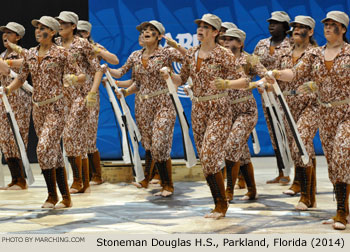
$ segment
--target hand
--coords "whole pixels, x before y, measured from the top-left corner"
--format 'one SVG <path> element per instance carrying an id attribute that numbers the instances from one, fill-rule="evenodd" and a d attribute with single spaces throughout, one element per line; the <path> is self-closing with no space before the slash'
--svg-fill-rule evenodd
<path id="1" fill-rule="evenodd" d="M 265 78 L 268 83 L 273 84 L 274 84 L 275 80 L 279 79 L 280 75 L 280 71 L 275 69 L 271 71 L 267 71 L 265 75 Z"/>
<path id="2" fill-rule="evenodd" d="M 118 99 L 120 99 L 124 96 L 125 97 L 129 95 L 129 93 L 127 89 L 119 89 L 119 91 L 117 90 L 115 90 L 116 95 Z"/>
<path id="3" fill-rule="evenodd" d="M 17 53 L 21 55 L 22 55 L 23 52 L 24 54 L 24 49 L 21 47 L 7 40 L 7 43 L 10 48 Z"/>
<path id="4" fill-rule="evenodd" d="M 302 92 L 303 93 L 311 93 L 318 92 L 318 86 L 315 82 L 311 81 L 309 81 L 298 87 L 298 91 Z"/>
<path id="5" fill-rule="evenodd" d="M 87 96 L 86 99 L 86 104 L 88 108 L 92 108 L 92 107 L 96 106 L 97 98 L 97 94 L 96 92 L 92 92 L 90 91 Z"/>
<path id="6" fill-rule="evenodd" d="M 122 76 L 121 70 L 119 69 L 114 69 L 108 68 L 108 70 L 111 74 L 112 76 L 118 79 L 120 79 Z"/>
<path id="7" fill-rule="evenodd" d="M 106 87 L 107 79 L 105 76 L 102 80 L 102 83 L 104 87 Z"/>
<path id="8" fill-rule="evenodd" d="M 249 82 L 248 87 L 244 90 L 250 91 L 258 87 L 257 82 Z"/>
<path id="9" fill-rule="evenodd" d="M 218 90 L 227 89 L 229 84 L 229 80 L 225 80 L 220 78 L 216 78 L 218 79 L 215 79 L 213 83 L 215 85 L 213 85 L 215 89 L 220 89 Z"/>
<path id="10" fill-rule="evenodd" d="M 76 84 L 78 80 L 78 76 L 77 76 L 73 74 L 68 74 L 64 75 L 63 79 L 64 87 L 74 86 Z"/>
<path id="11" fill-rule="evenodd" d="M 96 45 L 93 45 L 93 50 L 94 54 L 98 55 L 102 50 L 103 49 Z"/>
<path id="12" fill-rule="evenodd" d="M 179 45 L 176 41 L 171 38 L 169 38 L 163 35 L 162 37 L 166 40 L 168 45 L 176 49 L 177 47 L 178 49 Z"/>

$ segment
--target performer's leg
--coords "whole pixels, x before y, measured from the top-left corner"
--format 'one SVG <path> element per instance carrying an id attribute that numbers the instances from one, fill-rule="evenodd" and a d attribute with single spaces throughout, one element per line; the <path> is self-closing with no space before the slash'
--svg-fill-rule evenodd
<path id="1" fill-rule="evenodd" d="M 83 188 L 80 188 L 82 189 L 77 192 L 81 193 L 87 193 L 91 192 L 90 184 L 89 173 L 89 163 L 88 158 L 83 158 L 82 161 L 82 174 L 83 184 Z"/>
<path id="2" fill-rule="evenodd" d="M 226 213 L 229 205 L 227 199 L 225 195 L 225 191 L 224 180 L 221 172 L 216 172 L 218 173 L 208 175 L 206 178 L 208 184 L 215 204 L 215 208 L 211 212 L 203 217 L 207 218 L 211 218 L 218 219 L 225 216 Z M 239 164 L 238 162 L 238 166 L 239 168 Z"/>
<path id="3" fill-rule="evenodd" d="M 349 205 L 348 207 L 349 201 L 349 185 L 345 183 L 337 182 L 335 185 L 335 189 L 337 204 L 337 211 L 334 220 L 333 228 L 339 230 L 344 230 L 346 227 L 347 221 L 347 217 L 349 213 Z"/>
<path id="4" fill-rule="evenodd" d="M 91 183 L 89 184 L 98 185 L 103 183 L 102 177 L 101 164 L 100 159 L 100 155 L 99 151 L 95 151 L 97 152 L 92 153 L 92 161 L 93 169 L 89 169 L 95 171 L 93 172 L 93 176 L 91 179 Z M 90 156 L 89 158 L 89 167 L 91 163 L 90 160 Z M 88 155 L 90 155 L 89 153 Z"/>
<path id="5" fill-rule="evenodd" d="M 296 167 L 297 171 L 298 174 L 299 172 L 300 179 L 301 193 L 301 197 L 298 204 L 294 207 L 298 210 L 306 210 L 314 206 L 311 203 L 311 184 L 312 180 L 313 166 L 309 166 L 305 168 L 303 167 Z"/>
<path id="6" fill-rule="evenodd" d="M 70 188 L 70 193 L 74 194 L 81 190 L 83 188 L 82 171 L 82 161 L 81 156 L 76 156 L 78 157 L 68 157 L 69 162 L 70 162 L 73 173 L 73 182 Z"/>
<path id="7" fill-rule="evenodd" d="M 235 185 L 238 175 L 240 166 L 240 162 L 234 162 L 226 159 L 225 162 L 227 174 L 227 184 L 226 188 L 225 193 L 227 200 L 231 202 L 233 200 L 234 190 Z"/>
<path id="8" fill-rule="evenodd" d="M 257 193 L 254 175 L 254 169 L 252 164 L 250 161 L 250 163 L 243 166 L 241 166 L 241 170 L 247 185 L 248 191 L 241 199 L 242 200 L 252 200 L 257 199 Z"/>
<path id="9" fill-rule="evenodd" d="M 297 171 L 296 166 L 294 166 L 294 177 L 293 182 L 289 189 L 283 192 L 283 193 L 288 195 L 293 196 L 299 193 L 301 189 L 300 188 L 300 180 L 299 175 L 300 175 Z"/>
<path id="10" fill-rule="evenodd" d="M 58 201 L 58 197 L 56 187 L 56 172 L 54 168 L 50 169 L 46 169 L 42 170 L 43 175 L 45 179 L 46 184 L 48 193 L 48 197 L 44 204 L 43 203 L 42 208 L 54 208 L 56 204 Z"/>
<path id="11" fill-rule="evenodd" d="M 6 189 L 9 190 L 20 190 L 27 189 L 28 187 L 25 178 L 25 176 L 23 168 L 22 160 L 21 160 L 17 158 L 8 158 L 7 160 L 11 173 L 12 176 L 14 176 L 15 180 L 14 184 L 8 188 Z M 11 183 L 8 185 L 11 185 L 12 181 Z"/>
<path id="12" fill-rule="evenodd" d="M 59 189 L 62 196 L 62 201 L 58 204 L 55 207 L 55 209 L 67 208 L 72 207 L 72 203 L 68 185 L 67 176 L 66 171 L 64 167 L 60 167 L 56 169 L 56 178 Z"/>

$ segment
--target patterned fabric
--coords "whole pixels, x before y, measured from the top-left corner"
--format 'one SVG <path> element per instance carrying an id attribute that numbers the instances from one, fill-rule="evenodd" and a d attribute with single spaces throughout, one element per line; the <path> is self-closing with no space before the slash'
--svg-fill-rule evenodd
<path id="1" fill-rule="evenodd" d="M 224 167 L 225 151 L 223 143 L 227 140 L 231 128 L 232 120 L 232 114 L 229 96 L 219 98 L 219 99 L 193 103 L 191 116 L 192 118 L 192 126 L 197 149 L 203 168 L 203 172 L 205 176 L 219 172 Z M 245 76 L 244 72 L 238 69 L 236 60 L 233 54 L 229 51 L 221 46 L 217 45 L 203 61 L 200 70 L 196 72 L 196 56 L 201 46 L 194 47 L 188 50 L 181 71 L 180 75 L 183 85 L 190 76 L 193 82 L 193 94 L 197 97 L 213 95 L 223 93 L 223 91 L 214 89 L 210 86 L 210 82 L 216 78 L 231 79 L 238 79 Z"/>
<path id="2" fill-rule="evenodd" d="M 31 107 L 31 96 L 32 95 L 21 89 L 19 89 L 7 96 L 11 107 L 16 119 L 19 129 L 21 136 L 26 147 L 28 143 L 29 126 L 30 122 Z M 20 154 L 16 143 L 15 138 L 6 115 L 6 111 L 1 98 L 0 100 L 0 130 L 1 134 L 0 139 L 0 146 L 2 151 L 6 158 L 20 158 Z M 13 78 L 10 76 L 0 75 L 0 80 L 1 86 L 6 87 L 12 82 Z M 4 60 L 9 59 L 17 59 L 22 58 L 15 52 L 11 52 L 5 58 L 6 51 L 1 54 L 1 56 Z M 17 73 L 19 72 L 19 68 L 11 68 Z"/>
<path id="3" fill-rule="evenodd" d="M 87 125 L 89 120 L 89 111 L 85 104 L 85 98 L 92 86 L 94 75 L 96 71 L 102 71 L 98 60 L 93 51 L 93 45 L 85 39 L 75 36 L 68 50 L 74 58 L 76 63 L 87 78 L 85 83 L 67 87 L 64 88 L 65 100 L 66 101 L 65 116 L 66 125 L 64 129 L 63 139 L 66 152 L 68 156 L 78 156 L 82 154 L 83 158 L 87 156 L 88 148 L 87 144 L 89 132 L 83 130 L 88 129 Z M 62 38 L 60 37 L 55 40 L 58 45 L 62 45 Z"/>
<path id="4" fill-rule="evenodd" d="M 24 58 L 24 61 L 21 67 L 21 71 L 18 77 L 23 83 L 30 72 L 33 84 L 33 100 L 37 102 L 47 100 L 63 93 L 63 86 L 62 79 L 65 74 L 78 74 L 80 70 L 76 64 L 71 54 L 63 48 L 53 44 L 39 64 L 38 57 L 38 52 L 39 46 L 30 49 Z M 64 126 L 64 100 L 61 99 L 53 103 L 38 107 L 33 105 L 33 119 L 35 128 L 38 138 L 37 154 L 39 164 L 42 169 L 49 169 L 63 167 L 63 159 L 60 142 Z"/>
<path id="5" fill-rule="evenodd" d="M 333 66 L 331 70 L 327 70 L 324 61 L 324 56 L 325 46 L 312 49 L 307 52 L 300 63 L 292 69 L 296 79 L 304 78 L 308 76 L 316 82 L 319 88 L 318 94 L 321 101 L 325 103 L 344 100 L 350 97 L 350 45 L 344 43 L 340 53 L 335 57 Z M 329 177 L 332 183 L 341 182 L 349 184 L 350 178 L 350 105 L 346 104 L 340 106 L 328 108 L 320 106 L 320 125 L 319 127 L 321 140 L 325 156 L 327 160 L 329 173 Z"/>
<path id="6" fill-rule="evenodd" d="M 156 162 L 161 161 L 165 161 L 169 159 L 172 145 L 174 124 L 176 119 L 176 113 L 170 97 L 168 94 L 163 94 L 144 100 L 135 103 L 135 114 L 136 122 L 139 128 L 142 138 L 142 145 L 147 150 L 151 150 L 152 157 Z M 129 57 L 125 65 L 120 68 L 123 75 L 132 68 L 133 70 L 133 78 L 136 82 L 139 89 L 138 95 L 150 94 L 168 87 L 166 83 L 160 74 L 160 69 L 164 67 L 172 68 L 172 61 L 182 62 L 183 57 L 177 50 L 168 47 L 164 48 L 159 47 L 155 51 L 149 58 L 147 67 L 144 67 L 142 63 L 142 55 L 145 49 L 133 52 Z"/>
<path id="7" fill-rule="evenodd" d="M 316 94 L 297 94 L 293 95 L 285 96 L 285 98 L 293 117 L 297 125 L 297 129 L 304 144 L 307 152 L 310 158 L 309 163 L 305 165 L 302 161 L 293 136 L 287 121 L 286 117 L 284 117 L 284 122 L 286 129 L 287 136 L 294 164 L 298 167 L 306 167 L 312 165 L 312 158 L 315 158 L 315 153 L 313 143 L 313 138 L 315 137 L 319 123 L 319 106 L 316 99 Z M 286 50 L 278 59 L 276 63 L 277 69 L 289 69 L 294 66 L 292 57 L 293 49 Z M 297 90 L 299 86 L 308 81 L 311 81 L 310 76 L 306 76 L 305 78 L 300 78 L 291 82 L 284 82 L 280 81 L 279 85 L 282 92 L 287 91 L 293 91 Z M 309 45 L 306 51 L 311 50 L 314 46 Z M 297 60 L 296 64 L 302 60 L 304 54 Z M 281 104 L 279 109 L 282 109 Z"/>
<path id="8" fill-rule="evenodd" d="M 258 56 L 260 61 L 265 67 L 267 70 L 271 70 L 276 69 L 277 65 L 276 64 L 278 59 L 284 54 L 286 50 L 290 50 L 291 46 L 290 38 L 286 37 L 282 42 L 282 43 L 276 46 L 272 55 L 270 55 L 270 51 L 271 37 L 267 38 L 259 41 L 254 50 L 254 54 Z M 277 149 L 276 144 L 274 140 L 271 128 L 271 125 L 269 121 L 263 99 L 261 97 L 263 108 L 264 115 L 270 136 L 273 149 Z"/>
<path id="9" fill-rule="evenodd" d="M 247 141 L 257 122 L 258 114 L 256 103 L 254 98 L 249 99 L 249 100 L 231 105 L 232 109 L 232 124 L 231 131 L 225 145 L 226 155 L 226 159 L 234 162 L 238 162 L 246 150 L 247 152 Z M 240 57 L 236 61 L 237 71 L 244 71 L 247 76 L 251 79 L 253 79 L 257 73 L 262 77 L 264 76 L 266 71 L 265 67 L 261 64 L 256 56 L 243 52 Z M 252 95 L 251 91 L 239 90 L 229 90 L 229 99 L 234 100 Z M 250 158 L 250 154 L 244 154 L 245 158 Z M 250 160 L 243 160 L 243 163 L 249 163 Z"/>

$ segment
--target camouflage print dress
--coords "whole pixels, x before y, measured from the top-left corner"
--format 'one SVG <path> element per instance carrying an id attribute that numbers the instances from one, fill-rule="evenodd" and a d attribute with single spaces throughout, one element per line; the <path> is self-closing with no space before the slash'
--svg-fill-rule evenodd
<path id="1" fill-rule="evenodd" d="M 283 40 L 281 44 L 280 44 L 274 48 L 274 52 L 270 55 L 270 49 L 271 37 L 269 38 L 263 39 L 259 41 L 254 50 L 254 54 L 258 56 L 260 61 L 262 64 L 267 70 L 271 70 L 276 69 L 277 65 L 276 65 L 278 60 L 284 52 L 286 50 L 290 49 L 291 46 L 290 39 L 287 37 Z M 274 149 L 276 149 L 277 148 L 273 137 L 272 136 L 272 132 L 270 122 L 269 122 L 265 106 L 263 106 L 263 110 L 270 137 L 271 137 L 271 142 Z M 264 104 L 263 99 L 262 100 L 262 104 Z"/>
<path id="2" fill-rule="evenodd" d="M 43 57 L 39 62 L 38 55 L 39 46 L 30 49 L 24 58 L 20 73 L 18 76 L 19 80 L 24 82 L 30 72 L 33 85 L 33 102 L 42 102 L 53 98 L 63 94 L 63 84 L 62 79 L 65 74 L 78 74 L 80 70 L 77 66 L 72 56 L 68 51 L 54 44 Z M 63 97 L 55 102 L 40 106 L 33 104 L 33 120 L 36 133 L 38 137 L 37 154 L 39 164 L 42 169 L 52 169 L 64 166 L 62 153 L 60 143 L 65 123 L 64 118 L 64 110 L 65 106 Z"/>
<path id="3" fill-rule="evenodd" d="M 316 134 L 319 124 L 319 105 L 316 99 L 316 94 L 305 94 L 297 93 L 296 90 L 304 83 L 311 80 L 309 75 L 304 78 L 300 78 L 291 82 L 285 82 L 279 81 L 280 88 L 283 93 L 290 110 L 292 114 L 293 118 L 297 125 L 297 129 L 304 144 L 310 159 L 308 164 L 304 165 L 302 161 L 291 131 L 286 119 L 284 117 L 284 123 L 286 127 L 286 132 L 293 160 L 297 167 L 305 167 L 310 166 L 313 158 L 315 158 L 315 153 L 313 144 L 313 140 Z M 290 49 L 285 51 L 277 61 L 277 69 L 286 69 L 291 68 L 300 61 L 301 61 L 305 53 L 293 64 L 292 54 L 294 50 Z M 311 45 L 309 45 L 306 51 L 315 48 Z"/>
<path id="4" fill-rule="evenodd" d="M 329 103 L 349 99 L 350 95 L 350 45 L 344 42 L 341 52 L 335 57 L 332 68 L 328 70 L 325 65 L 324 53 L 326 46 L 315 48 L 310 50 L 304 55 L 302 59 L 293 69 L 296 79 L 309 77 L 316 82 L 319 88 L 318 95 L 321 103 Z M 329 177 L 332 183 L 341 182 L 350 184 L 350 103 L 330 107 L 320 106 L 320 125 L 319 123 L 320 136 L 329 171 Z"/>
<path id="5" fill-rule="evenodd" d="M 193 132 L 197 150 L 203 167 L 203 172 L 205 176 L 219 172 L 224 167 L 225 151 L 224 144 L 228 138 L 231 129 L 232 121 L 232 108 L 229 96 L 222 97 L 205 101 L 193 101 L 191 115 Z M 211 87 L 210 82 L 217 78 L 228 79 L 237 79 L 245 76 L 243 71 L 237 71 L 236 66 L 236 60 L 233 54 L 222 46 L 217 45 L 202 62 L 199 72 L 196 70 L 197 60 L 197 56 L 200 46 L 194 47 L 188 50 L 180 74 L 183 83 L 185 83 L 190 76 L 193 82 L 192 90 L 195 97 L 201 97 L 219 95 L 229 91 L 216 90 Z"/>
<path id="6" fill-rule="evenodd" d="M 26 91 L 19 89 L 8 95 L 8 100 L 11 106 L 13 112 L 15 116 L 19 129 L 21 136 L 26 147 L 28 143 L 28 137 L 30 120 L 30 116 L 32 107 L 31 98 L 31 94 Z M 1 150 L 6 158 L 16 158 L 21 159 L 21 158 L 13 133 L 6 115 L 6 111 L 1 98 L 0 101 L 0 144 Z M 0 82 L 2 87 L 6 87 L 12 82 L 13 78 L 9 76 L 0 75 Z M 5 60 L 9 59 L 10 60 L 22 58 L 15 52 L 11 52 L 4 58 L 6 51 L 1 54 L 1 58 Z M 11 68 L 17 73 L 19 72 L 19 68 Z"/>
<path id="7" fill-rule="evenodd" d="M 141 134 L 143 147 L 147 150 L 151 150 L 152 158 L 157 162 L 169 160 L 173 138 L 173 131 L 176 118 L 176 112 L 170 97 L 166 92 L 149 98 L 140 100 L 135 103 L 135 115 L 137 124 Z M 129 57 L 126 63 L 121 69 L 123 75 L 132 68 L 133 70 L 133 79 L 136 80 L 139 89 L 138 96 L 140 98 L 168 88 L 160 73 L 160 69 L 164 67 L 172 68 L 172 62 L 182 62 L 183 56 L 177 50 L 168 47 L 164 48 L 159 47 L 155 51 L 149 58 L 146 68 L 142 63 L 142 55 L 145 49 L 133 52 Z"/>
<path id="8" fill-rule="evenodd" d="M 68 156 L 76 157 L 81 155 L 83 158 L 87 158 L 87 137 L 86 130 L 89 118 L 89 111 L 85 103 L 86 94 L 90 91 L 93 76 L 91 76 L 91 69 L 97 71 L 101 69 L 98 60 L 93 52 L 93 46 L 85 39 L 75 36 L 68 50 L 83 73 L 86 77 L 86 82 L 83 84 L 78 84 L 64 88 L 64 92 L 66 105 L 65 112 L 65 120 L 66 124 L 64 129 L 63 138 L 65 149 Z M 62 38 L 56 38 L 56 44 L 62 45 Z"/>

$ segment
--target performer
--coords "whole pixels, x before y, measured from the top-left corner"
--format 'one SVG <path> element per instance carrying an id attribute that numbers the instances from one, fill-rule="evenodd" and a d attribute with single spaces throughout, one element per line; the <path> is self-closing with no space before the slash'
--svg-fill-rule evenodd
<path id="1" fill-rule="evenodd" d="M 90 184 L 94 185 L 98 185 L 103 183 L 101 170 L 100 158 L 100 154 L 96 146 L 97 131 L 98 127 L 98 122 L 100 107 L 100 100 L 99 93 L 98 91 L 96 98 L 97 99 L 96 106 L 89 110 L 89 115 L 88 122 L 85 133 L 86 135 L 87 143 L 83 143 L 84 145 L 87 144 L 89 165 L 90 170 L 89 175 L 91 179 Z M 77 34 L 81 37 L 87 39 L 93 45 L 94 51 L 100 62 L 102 59 L 111 64 L 119 64 L 119 59 L 115 54 L 111 53 L 107 50 L 101 45 L 93 41 L 90 36 L 91 32 L 92 25 L 87 21 L 79 20 L 77 26 Z M 88 74 L 92 77 L 94 76 L 95 72 L 91 72 Z M 89 70 L 93 70 L 91 67 Z"/>
<path id="2" fill-rule="evenodd" d="M 280 56 L 282 51 L 290 48 L 290 41 L 286 34 L 289 30 L 289 24 L 290 18 L 286 12 L 282 11 L 276 11 L 271 13 L 271 17 L 267 20 L 269 23 L 269 30 L 271 37 L 264 39 L 260 40 L 256 46 L 254 50 L 254 54 L 258 56 L 260 61 L 265 67 L 268 71 L 269 70 L 275 69 L 275 64 L 277 60 Z M 264 105 L 263 108 L 264 114 L 268 129 L 270 135 L 273 148 L 276 155 L 277 163 L 279 174 L 276 178 L 267 181 L 266 183 L 280 183 L 283 185 L 289 184 L 290 180 L 289 176 L 284 176 L 282 160 L 275 143 L 273 138 L 270 124 L 265 107 Z"/>
<path id="3" fill-rule="evenodd" d="M 237 28 L 238 28 L 234 23 L 230 22 L 222 22 L 220 30 L 220 36 L 222 36 L 228 29 Z M 222 46 L 224 46 L 224 39 L 223 41 L 222 37 L 218 37 L 218 43 Z"/>
<path id="4" fill-rule="evenodd" d="M 295 207 L 299 210 L 305 210 L 309 207 L 316 207 L 316 201 L 315 197 L 316 189 L 316 159 L 313 144 L 313 139 L 317 131 L 319 123 L 319 107 L 316 98 L 316 94 L 304 94 L 297 91 L 298 87 L 304 83 L 311 80 L 309 76 L 305 77 L 292 82 L 279 82 L 280 89 L 283 93 L 295 121 L 297 125 L 297 129 L 306 148 L 310 161 L 306 166 L 302 161 L 299 152 L 292 152 L 292 157 L 295 165 L 294 180 L 289 190 L 285 191 L 284 194 L 295 195 L 301 191 L 301 198 L 299 204 Z M 292 36 L 294 43 L 293 47 L 289 50 L 285 50 L 277 60 L 276 65 L 277 69 L 282 69 L 291 68 L 300 62 L 307 51 L 317 46 L 316 42 L 313 38 L 313 34 L 315 25 L 315 21 L 310 16 L 296 16 L 294 21 L 289 24 L 293 27 Z M 294 138 L 289 126 L 286 127 L 288 140 L 290 146 L 290 150 L 293 150 Z M 288 125 L 286 118 L 284 118 L 285 122 L 284 124 Z"/>
<path id="5" fill-rule="evenodd" d="M 172 179 L 172 171 L 170 154 L 173 137 L 173 132 L 176 116 L 175 109 L 169 96 L 167 95 L 168 91 L 166 83 L 160 73 L 160 69 L 166 66 L 170 68 L 173 61 L 182 62 L 183 56 L 176 50 L 170 47 L 162 48 L 158 45 L 165 32 L 164 26 L 157 21 L 153 20 L 148 22 L 143 22 L 138 28 L 142 31 L 144 42 L 144 48 L 133 53 L 129 57 L 125 65 L 119 69 L 110 71 L 114 77 L 119 78 L 132 68 L 134 71 L 133 76 L 136 84 L 123 91 L 126 96 L 139 90 L 139 103 L 135 103 L 135 113 L 136 121 L 142 137 L 142 144 L 146 151 L 146 168 L 145 172 L 146 180 L 140 183 L 143 187 L 147 187 L 147 181 L 152 173 L 148 171 L 147 167 L 151 167 L 151 160 L 154 160 L 155 166 L 158 170 L 161 180 L 162 191 L 156 194 L 165 197 L 172 195 L 174 190 Z"/>
<path id="6" fill-rule="evenodd" d="M 327 13 L 327 17 L 321 21 L 324 23 L 324 34 L 327 41 L 326 45 L 307 51 L 298 64 L 291 69 L 281 70 L 274 70 L 273 74 L 276 79 L 285 81 L 300 80 L 298 79 L 309 77 L 315 81 L 306 83 L 300 90 L 317 91 L 320 106 L 320 136 L 323 148 L 328 165 L 329 177 L 335 189 L 337 204 L 337 209 L 336 216 L 324 223 L 333 223 L 333 229 L 346 229 L 347 219 L 346 219 L 349 214 L 350 168 L 349 170 L 350 158 L 350 148 L 348 139 L 350 138 L 350 127 L 349 100 L 350 92 L 349 73 L 350 58 L 349 54 L 350 46 L 347 42 L 345 35 L 349 24 L 349 18 L 346 13 L 339 11 L 332 11 Z M 302 202 L 309 208 L 311 202 Z"/>
<path id="7" fill-rule="evenodd" d="M 77 64 L 86 76 L 86 81 L 81 85 L 76 85 L 76 79 L 72 78 L 71 81 L 72 85 L 64 88 L 64 92 L 66 105 L 65 118 L 66 124 L 63 135 L 63 140 L 66 152 L 73 171 L 73 182 L 70 189 L 70 193 L 82 193 L 91 191 L 89 184 L 89 162 L 87 156 L 88 151 L 86 130 L 87 131 L 89 116 L 89 111 L 86 104 L 92 97 L 95 105 L 97 100 L 97 95 L 96 91 L 89 93 L 93 85 L 92 82 L 99 84 L 103 74 L 102 70 L 94 52 L 94 46 L 85 39 L 80 38 L 76 35 L 78 19 L 78 15 L 73 12 L 67 11 L 62 11 L 56 19 L 60 24 L 60 28 L 59 33 L 60 37 L 56 38 L 56 44 L 64 47 L 73 55 Z"/>
<path id="8" fill-rule="evenodd" d="M 72 203 L 68 187 L 66 172 L 64 166 L 60 142 L 64 126 L 64 108 L 65 106 L 63 98 L 63 80 L 68 84 L 72 78 L 76 79 L 80 83 L 85 81 L 85 76 L 82 74 L 78 75 L 79 69 L 75 63 L 73 57 L 63 48 L 59 47 L 53 43 L 53 37 L 59 29 L 60 25 L 54 18 L 48 16 L 44 16 L 37 20 L 32 20 L 32 23 L 35 28 L 35 35 L 39 45 L 28 50 L 24 57 L 20 73 L 5 90 L 8 96 L 22 85 L 30 72 L 33 83 L 33 119 L 35 128 L 38 138 L 37 155 L 39 164 L 42 170 L 48 190 L 48 198 L 42 206 L 42 208 L 62 208 L 71 207 Z M 58 205 L 58 197 L 56 189 L 56 181 L 62 195 L 63 199 Z"/>
<path id="9" fill-rule="evenodd" d="M 232 88 L 243 88 L 250 84 L 243 71 L 237 71 L 238 66 L 234 55 L 228 50 L 215 42 L 221 26 L 221 19 L 215 15 L 211 14 L 204 14 L 202 18 L 194 21 L 198 25 L 197 32 L 197 36 L 201 44 L 188 50 L 179 76 L 172 75 L 174 82 L 177 86 L 185 83 L 190 76 L 193 82 L 192 88 L 194 96 L 191 115 L 192 119 L 192 126 L 197 150 L 203 167 L 203 171 L 211 191 L 215 205 L 215 209 L 204 217 L 218 219 L 224 217 L 228 208 L 228 204 L 225 192 L 224 180 L 221 171 L 224 166 L 225 156 L 225 151 L 223 143 L 225 143 L 231 130 L 232 114 L 228 93 L 217 89 L 214 83 L 215 78 L 230 79 L 237 79 L 231 83 Z M 220 88 L 226 88 L 229 81 L 224 81 Z"/>
<path id="10" fill-rule="evenodd" d="M 227 179 L 226 196 L 228 201 L 232 201 L 234 188 L 240 167 L 243 176 L 247 184 L 248 192 L 241 200 L 252 200 L 257 198 L 256 186 L 254 176 L 254 170 L 250 158 L 249 149 L 247 143 L 248 138 L 257 123 L 258 113 L 255 100 L 250 90 L 230 90 L 229 94 L 233 116 L 232 119 L 232 125 L 230 133 L 225 145 L 226 155 L 225 161 L 227 173 Z M 264 77 L 266 72 L 265 68 L 259 61 L 258 57 L 254 55 L 250 55 L 243 50 L 246 36 L 245 32 L 236 28 L 229 29 L 220 37 L 224 42 L 224 46 L 231 51 L 235 56 L 237 61 L 236 66 L 241 66 L 246 75 L 249 77 L 249 81 L 257 75 Z M 216 80 L 216 84 L 219 88 L 226 82 L 230 83 L 228 80 Z M 242 161 L 244 165 L 240 166 L 240 158 Z M 243 152 L 244 154 L 244 159 L 242 160 Z"/>
<path id="11" fill-rule="evenodd" d="M 7 185 L 4 189 L 11 190 L 20 190 L 27 189 L 27 185 L 23 169 L 23 166 L 19 150 L 16 144 L 16 141 L 6 115 L 6 111 L 4 106 L 1 102 L 0 109 L 0 114 L 1 118 L 0 123 L 0 129 L 1 133 L 0 142 L 1 149 L 4 155 L 10 171 L 12 179 L 11 183 Z M 31 95 L 22 89 L 18 89 L 8 96 L 8 99 L 16 119 L 25 146 L 27 146 L 31 111 Z M 20 43 L 25 33 L 25 28 L 20 24 L 14 22 L 10 22 L 5 26 L 1 26 L 0 30 L 2 33 L 3 44 L 6 49 L 5 51 L 1 53 L 1 58 L 6 61 L 14 72 L 19 73 L 19 67 L 13 67 L 12 64 L 15 59 L 23 58 L 24 57 L 12 49 L 16 45 Z M 1 86 L 6 87 L 12 82 L 13 78 L 4 74 L 0 74 L 0 80 Z"/>

